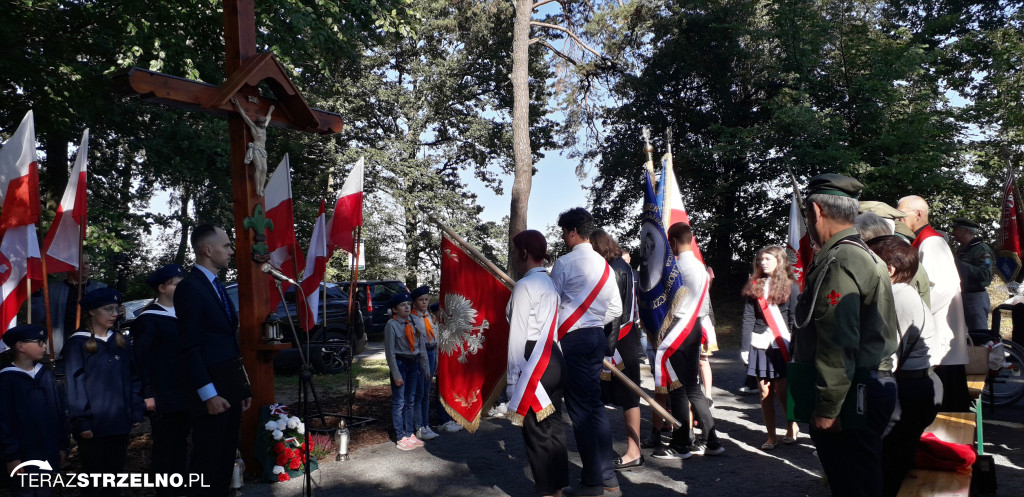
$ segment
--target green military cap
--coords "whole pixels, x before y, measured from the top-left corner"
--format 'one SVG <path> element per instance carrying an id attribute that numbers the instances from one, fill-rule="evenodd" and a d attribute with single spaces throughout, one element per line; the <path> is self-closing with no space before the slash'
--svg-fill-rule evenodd
<path id="1" fill-rule="evenodd" d="M 886 203 L 878 201 L 860 201 L 859 213 L 873 212 L 883 218 L 893 220 L 902 218 L 907 216 L 903 212 L 896 209 Z"/>
<path id="2" fill-rule="evenodd" d="M 978 224 L 968 219 L 964 218 L 954 218 L 952 226 L 953 228 L 962 227 L 980 230 L 983 228 Z"/>
<path id="3" fill-rule="evenodd" d="M 907 226 L 902 222 L 895 222 L 895 234 L 903 236 L 910 244 L 914 241 L 917 235 Z"/>
<path id="4" fill-rule="evenodd" d="M 847 197 L 858 198 L 863 189 L 863 184 L 851 177 L 833 173 L 825 173 L 817 176 L 811 179 L 807 187 L 807 195 L 820 194 L 842 196 Z"/>

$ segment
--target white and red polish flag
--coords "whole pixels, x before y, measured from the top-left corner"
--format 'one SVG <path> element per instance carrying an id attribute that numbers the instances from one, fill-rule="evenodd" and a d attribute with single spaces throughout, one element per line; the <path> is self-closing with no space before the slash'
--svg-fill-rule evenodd
<path id="1" fill-rule="evenodd" d="M 5 142 L 0 150 L 0 210 L 0 233 L 9 228 L 37 223 L 40 215 L 40 198 L 38 178 L 38 170 L 33 112 L 29 111 L 25 116 L 13 136 Z"/>
<path id="2" fill-rule="evenodd" d="M 27 281 L 32 280 L 41 282 L 43 277 L 40 262 L 40 255 L 36 227 L 40 213 L 40 205 L 36 148 L 33 113 L 29 110 L 14 134 L 0 149 L 0 243 L 0 284 L 2 300 L 0 304 L 0 334 L 16 324 L 17 313 L 28 296 Z"/>
<path id="3" fill-rule="evenodd" d="M 331 254 L 328 252 L 327 245 L 325 202 L 321 200 L 321 205 L 307 252 L 306 262 L 303 274 L 303 279 L 299 282 L 306 297 L 304 304 L 299 304 L 297 308 L 301 316 L 304 330 L 308 332 L 318 323 L 320 295 L 320 285 L 324 280 L 327 264 Z"/>
<path id="4" fill-rule="evenodd" d="M 58 273 L 74 271 L 79 267 L 81 243 L 86 233 L 87 217 L 87 167 L 89 136 L 89 129 L 83 132 L 72 171 L 56 215 L 44 240 L 44 251 L 46 259 L 46 269 L 48 273 Z"/>
<path id="5" fill-rule="evenodd" d="M 678 222 L 690 223 L 684 202 L 674 173 L 671 153 L 666 153 L 662 160 L 662 179 L 658 189 L 663 189 L 662 224 L 666 233 L 672 225 Z M 703 257 L 695 233 L 691 247 L 699 262 L 704 263 Z"/>
<path id="6" fill-rule="evenodd" d="M 352 233 L 356 226 L 362 226 L 363 220 L 362 211 L 363 199 L 364 158 L 360 158 L 350 173 L 341 190 L 340 195 L 336 202 L 331 222 L 328 242 L 332 252 L 339 248 L 351 253 L 355 254 L 355 241 Z"/>
<path id="7" fill-rule="evenodd" d="M 265 189 L 265 216 L 273 222 L 273 229 L 267 232 L 267 244 L 270 255 L 270 263 L 291 279 L 296 279 L 296 268 L 305 265 L 302 252 L 296 239 L 289 157 L 286 153 L 281 162 L 272 175 Z M 267 279 L 271 289 L 269 293 L 270 309 L 276 309 L 280 301 L 280 296 L 276 289 L 275 279 L 268 275 Z M 282 289 L 287 290 L 292 284 L 282 281 Z"/>
<path id="8" fill-rule="evenodd" d="M 810 265 L 813 255 L 813 251 L 804 221 L 800 204 L 795 191 L 792 196 L 787 247 L 787 252 L 790 259 L 790 264 L 794 274 L 797 277 L 800 289 L 803 290 L 805 282 L 805 271 Z"/>

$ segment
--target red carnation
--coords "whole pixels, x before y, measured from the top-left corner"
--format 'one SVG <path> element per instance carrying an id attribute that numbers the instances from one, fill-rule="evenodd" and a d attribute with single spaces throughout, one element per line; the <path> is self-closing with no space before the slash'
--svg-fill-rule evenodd
<path id="1" fill-rule="evenodd" d="M 286 465 L 290 459 L 287 455 L 283 454 L 279 454 L 276 459 L 276 464 L 282 466 Z"/>
<path id="2" fill-rule="evenodd" d="M 290 461 L 289 466 L 289 468 L 293 470 L 297 470 L 300 468 L 301 464 L 300 460 L 298 458 L 294 458 Z"/>
<path id="3" fill-rule="evenodd" d="M 285 445 L 282 442 L 277 442 L 273 447 L 273 451 L 277 454 L 279 454 L 286 449 Z"/>
<path id="4" fill-rule="evenodd" d="M 280 473 L 278 476 L 278 481 L 281 482 L 288 481 L 290 478 L 288 474 L 286 473 Z"/>

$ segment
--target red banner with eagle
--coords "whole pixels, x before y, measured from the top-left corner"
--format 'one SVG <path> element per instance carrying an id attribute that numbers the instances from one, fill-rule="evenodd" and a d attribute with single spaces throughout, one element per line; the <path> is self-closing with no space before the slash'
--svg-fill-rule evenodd
<path id="1" fill-rule="evenodd" d="M 477 430 L 484 407 L 490 405 L 505 386 L 509 327 L 505 314 L 505 309 L 512 291 L 500 280 L 473 258 L 457 243 L 442 236 L 439 337 L 437 381 L 442 404 L 450 415 L 470 432 Z"/>

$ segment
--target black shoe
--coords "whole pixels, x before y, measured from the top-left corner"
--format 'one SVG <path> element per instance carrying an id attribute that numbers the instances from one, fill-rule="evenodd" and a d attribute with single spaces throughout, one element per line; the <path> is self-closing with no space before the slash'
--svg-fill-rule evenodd
<path id="1" fill-rule="evenodd" d="M 614 462 L 614 470 L 622 470 L 632 468 L 641 467 L 645 464 L 645 460 L 642 454 L 637 458 L 627 463 L 623 463 L 621 456 L 617 457 Z"/>
<path id="2" fill-rule="evenodd" d="M 655 451 L 651 456 L 658 459 L 675 460 L 681 460 L 691 458 L 691 452 L 688 450 L 684 450 L 680 451 L 669 446 Z"/>
<path id="3" fill-rule="evenodd" d="M 592 486 L 576 485 L 578 486 L 567 487 L 563 489 L 563 495 L 570 496 L 603 496 L 606 488 L 602 486 Z"/>
<path id="4" fill-rule="evenodd" d="M 713 442 L 715 443 L 710 443 L 705 446 L 704 455 L 713 456 L 717 456 L 723 454 L 725 451 L 724 447 L 718 442 Z"/>

